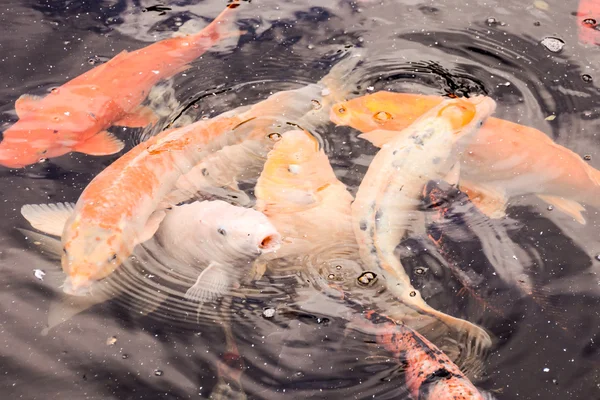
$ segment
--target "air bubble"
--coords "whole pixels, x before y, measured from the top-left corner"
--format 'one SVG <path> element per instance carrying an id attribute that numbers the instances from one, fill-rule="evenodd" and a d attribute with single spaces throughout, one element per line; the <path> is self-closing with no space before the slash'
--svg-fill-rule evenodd
<path id="1" fill-rule="evenodd" d="M 275 133 L 270 133 L 267 137 L 273 141 L 277 142 L 277 141 L 281 140 L 282 137 L 281 134 L 274 132 Z"/>
<path id="2" fill-rule="evenodd" d="M 364 286 L 372 284 L 377 278 L 377 274 L 376 274 L 372 272 L 364 272 L 364 273 L 360 275 L 357 279 L 357 280 L 359 284 Z"/>
<path id="3" fill-rule="evenodd" d="M 157 369 L 155 370 L 154 371 L 154 375 L 157 376 L 163 376 L 164 372 L 161 370 Z"/>
<path id="4" fill-rule="evenodd" d="M 264 309 L 262 314 L 264 318 L 268 318 L 266 319 L 272 318 L 275 314 L 275 309 L 273 308 L 266 308 L 268 309 Z"/>
<path id="5" fill-rule="evenodd" d="M 565 42 L 561 39 L 553 37 L 545 37 L 540 43 L 549 51 L 553 53 L 560 53 L 563 49 L 565 45 Z"/>
<path id="6" fill-rule="evenodd" d="M 588 154 L 589 155 L 584 155 L 583 158 L 585 161 L 590 161 L 592 158 L 592 156 Z"/>
<path id="7" fill-rule="evenodd" d="M 321 103 L 317 100 L 313 99 L 314 100 L 311 100 L 312 107 L 314 110 L 318 110 L 322 108 L 322 107 Z"/>
<path id="8" fill-rule="evenodd" d="M 591 83 L 593 80 L 592 76 L 588 74 L 583 74 L 581 77 L 582 80 L 587 83 Z"/>

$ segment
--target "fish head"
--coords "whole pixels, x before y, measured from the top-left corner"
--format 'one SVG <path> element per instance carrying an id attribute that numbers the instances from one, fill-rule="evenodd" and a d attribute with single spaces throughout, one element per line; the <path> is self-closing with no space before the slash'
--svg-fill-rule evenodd
<path id="1" fill-rule="evenodd" d="M 404 129 L 422 115 L 441 102 L 444 98 L 437 96 L 432 96 L 416 94 L 381 91 L 336 104 L 331 108 L 330 115 L 331 121 L 338 125 L 346 125 L 363 132 L 369 132 L 376 129 L 392 130 L 397 131 Z"/>
<path id="2" fill-rule="evenodd" d="M 228 210 L 218 215 L 222 216 L 216 224 L 216 232 L 227 243 L 228 247 L 234 249 L 243 255 L 252 256 L 273 252 L 279 249 L 281 245 L 281 236 L 277 230 L 264 214 L 258 211 L 247 208 L 233 206 L 226 203 L 222 206 Z"/>
<path id="3" fill-rule="evenodd" d="M 471 98 L 466 98 L 447 100 L 440 104 L 437 109 L 434 117 L 443 119 L 449 126 L 453 134 L 453 142 L 456 143 L 464 139 L 469 139 L 481 128 L 484 123 L 494 112 L 496 108 L 496 102 L 488 96 L 476 96 Z"/>
<path id="4" fill-rule="evenodd" d="M 132 250 L 126 243 L 123 233 L 117 229 L 105 228 L 97 226 L 83 228 L 77 221 L 66 226 L 63 236 L 63 246 L 62 263 L 63 271 L 68 275 L 63 286 L 63 291 L 68 294 L 81 296 L 89 293 L 93 284 L 109 275 L 124 261 L 128 258 Z"/>

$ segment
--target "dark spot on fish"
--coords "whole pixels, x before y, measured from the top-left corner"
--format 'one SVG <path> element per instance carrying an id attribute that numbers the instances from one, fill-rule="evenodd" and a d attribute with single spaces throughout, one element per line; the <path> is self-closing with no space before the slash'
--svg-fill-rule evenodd
<path id="1" fill-rule="evenodd" d="M 65 248 L 63 248 L 63 252 L 66 256 L 67 252 L 67 249 Z"/>
<path id="2" fill-rule="evenodd" d="M 239 197 L 236 195 L 231 195 L 230 197 L 234 199 L 237 199 Z"/>
<path id="3" fill-rule="evenodd" d="M 452 373 L 445 368 L 442 367 L 429 375 L 424 379 L 419 390 L 419 394 L 418 399 L 429 399 L 429 392 L 435 383 L 443 379 L 449 379 L 453 377 L 463 378 Z"/>
<path id="4" fill-rule="evenodd" d="M 229 4 L 227 7 L 231 9 L 234 9 L 240 6 L 240 4 L 238 3 L 232 3 L 234 4 Z"/>
<path id="5" fill-rule="evenodd" d="M 403 189 L 404 185 L 403 185 L 399 188 L 399 192 L 401 192 Z"/>
<path id="6" fill-rule="evenodd" d="M 367 229 L 367 222 L 365 220 L 361 220 L 363 221 L 360 221 L 360 225 L 359 226 L 362 231 L 366 231 Z"/>
<path id="7" fill-rule="evenodd" d="M 377 249 L 374 247 L 372 247 L 370 252 L 372 253 L 370 254 L 377 254 Z"/>
<path id="8" fill-rule="evenodd" d="M 97 120 L 97 119 L 94 113 L 90 112 L 88 112 L 88 114 L 92 119 Z"/>
<path id="9" fill-rule="evenodd" d="M 441 158 L 439 157 L 435 157 L 432 159 L 432 163 L 435 164 L 439 164 L 441 160 Z"/>
<path id="10" fill-rule="evenodd" d="M 378 228 L 380 224 L 383 214 L 384 213 L 380 210 L 378 210 L 375 214 L 375 223 Z"/>
<path id="11" fill-rule="evenodd" d="M 206 177 L 207 175 L 208 177 L 209 173 L 206 168 L 203 168 L 201 171 L 202 175 Z"/>
<path id="12" fill-rule="evenodd" d="M 218 228 L 218 233 L 224 236 L 226 236 L 227 233 L 225 229 L 221 228 Z"/>
<path id="13" fill-rule="evenodd" d="M 57 130 L 53 130 L 53 131 L 54 134 L 58 134 L 59 131 Z"/>
<path id="14" fill-rule="evenodd" d="M 171 210 L 174 208 L 171 206 L 166 208 L 167 210 Z"/>
<path id="15" fill-rule="evenodd" d="M 414 136 L 413 139 L 414 143 L 420 146 L 422 146 L 424 143 L 421 137 L 419 136 Z"/>
<path id="16" fill-rule="evenodd" d="M 395 156 L 398 152 L 398 150 L 394 150 L 392 154 Z"/>

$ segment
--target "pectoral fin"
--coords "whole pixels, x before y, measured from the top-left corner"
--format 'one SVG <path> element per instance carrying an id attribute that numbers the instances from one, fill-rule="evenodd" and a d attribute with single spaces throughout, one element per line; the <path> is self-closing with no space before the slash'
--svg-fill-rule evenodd
<path id="1" fill-rule="evenodd" d="M 58 203 L 54 204 L 32 204 L 24 205 L 21 209 L 21 213 L 26 220 L 30 223 L 32 227 L 50 235 L 57 236 L 61 236 L 66 222 L 72 214 L 74 209 L 75 204 L 71 203 Z"/>
<path id="2" fill-rule="evenodd" d="M 26 114 L 36 109 L 39 102 L 43 97 L 40 96 L 24 94 L 19 97 L 15 103 L 15 110 L 19 118 L 23 117 Z"/>
<path id="3" fill-rule="evenodd" d="M 460 161 L 457 161 L 448 173 L 444 179 L 445 181 L 451 185 L 455 186 L 458 184 L 460 175 Z"/>
<path id="4" fill-rule="evenodd" d="M 143 243 L 153 237 L 160 225 L 160 224 L 165 217 L 166 216 L 166 212 L 162 210 L 158 211 L 155 211 L 149 218 L 141 234 L 138 235 L 136 243 L 137 244 Z"/>
<path id="5" fill-rule="evenodd" d="M 227 267 L 222 264 L 213 262 L 199 275 L 195 284 L 189 289 L 187 291 L 184 297 L 189 300 L 198 302 L 202 302 L 214 301 L 228 292 L 232 286 L 234 282 Z"/>
<path id="6" fill-rule="evenodd" d="M 503 190 L 492 186 L 479 185 L 468 181 L 462 181 L 460 184 L 460 189 L 467 194 L 470 200 L 479 210 L 490 218 L 496 219 L 505 217 L 508 198 Z"/>
<path id="7" fill-rule="evenodd" d="M 563 198 L 564 197 L 542 195 L 538 195 L 538 197 L 549 204 L 554 206 L 575 219 L 578 223 L 585 225 L 586 221 L 581 212 L 586 210 L 583 206 L 577 202 Z"/>
<path id="8" fill-rule="evenodd" d="M 86 141 L 77 145 L 72 149 L 75 151 L 95 156 L 110 155 L 120 152 L 124 147 L 124 143 L 113 135 L 112 133 L 105 131 L 101 131 Z"/>
<path id="9" fill-rule="evenodd" d="M 119 120 L 113 123 L 113 125 L 127 127 L 135 128 L 140 127 L 145 127 L 148 125 L 154 125 L 159 119 L 152 109 L 146 106 L 138 106 L 135 110 L 128 114 L 127 114 Z"/>

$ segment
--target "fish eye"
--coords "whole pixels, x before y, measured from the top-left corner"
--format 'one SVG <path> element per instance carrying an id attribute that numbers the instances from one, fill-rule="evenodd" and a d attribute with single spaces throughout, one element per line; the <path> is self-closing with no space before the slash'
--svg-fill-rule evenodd
<path id="1" fill-rule="evenodd" d="M 65 248 L 63 248 L 63 252 L 66 256 L 67 254 L 67 249 Z"/>
<path id="2" fill-rule="evenodd" d="M 116 252 L 115 254 L 113 254 L 109 257 L 108 262 L 112 262 L 116 260 L 117 256 Z"/>
<path id="3" fill-rule="evenodd" d="M 218 228 L 218 233 L 224 236 L 226 236 L 227 233 L 225 229 L 221 228 Z"/>

